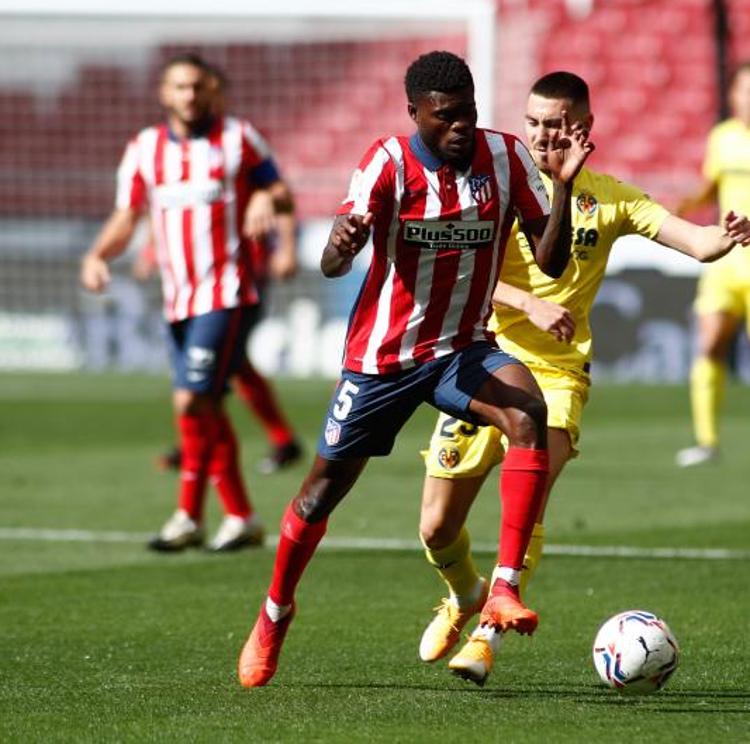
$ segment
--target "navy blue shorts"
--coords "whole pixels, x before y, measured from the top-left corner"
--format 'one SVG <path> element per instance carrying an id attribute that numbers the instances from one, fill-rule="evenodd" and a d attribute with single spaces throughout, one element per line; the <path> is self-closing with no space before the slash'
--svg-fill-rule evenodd
<path id="1" fill-rule="evenodd" d="M 363 374 L 344 370 L 331 400 L 318 444 L 318 452 L 321 457 L 331 460 L 387 455 L 391 452 L 397 434 L 419 405 L 425 402 L 450 415 L 471 423 L 478 423 L 468 409 L 470 402 L 484 381 L 496 370 L 508 364 L 520 364 L 517 359 L 486 342 L 477 342 L 459 351 L 404 371 L 386 375 Z"/>
<path id="2" fill-rule="evenodd" d="M 177 389 L 184 389 L 203 394 L 224 394 L 228 388 L 228 379 L 235 373 L 246 356 L 246 347 L 248 335 L 257 311 L 256 306 L 245 306 L 211 312 L 169 324 L 168 329 L 169 350 L 173 368 L 173 386 Z"/>

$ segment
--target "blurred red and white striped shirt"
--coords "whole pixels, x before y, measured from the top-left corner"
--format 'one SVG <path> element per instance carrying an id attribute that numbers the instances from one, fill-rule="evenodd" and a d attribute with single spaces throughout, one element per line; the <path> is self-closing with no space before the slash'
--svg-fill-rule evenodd
<path id="1" fill-rule="evenodd" d="M 143 210 L 150 207 L 158 263 L 161 271 L 165 316 L 170 323 L 221 309 L 256 304 L 257 298 L 250 258 L 250 243 L 240 234 L 244 212 L 254 188 L 267 185 L 279 177 L 268 144 L 249 123 L 230 117 L 216 120 L 205 134 L 183 139 L 173 136 L 166 124 L 143 129 L 128 145 L 118 170 L 116 207 Z"/>
<path id="2" fill-rule="evenodd" d="M 505 246 L 514 219 L 530 220 L 550 213 L 547 194 L 531 155 L 516 136 L 477 128 L 475 154 L 470 168 L 462 173 L 434 158 L 415 133 L 411 138 L 401 136 L 378 140 L 370 147 L 352 178 L 350 190 L 338 214 L 374 212 L 372 261 L 351 314 L 343 361 L 345 368 L 362 373 L 387 374 L 438 358 L 480 340 L 494 341 L 486 326 L 491 310 L 491 299 L 503 258 Z"/>

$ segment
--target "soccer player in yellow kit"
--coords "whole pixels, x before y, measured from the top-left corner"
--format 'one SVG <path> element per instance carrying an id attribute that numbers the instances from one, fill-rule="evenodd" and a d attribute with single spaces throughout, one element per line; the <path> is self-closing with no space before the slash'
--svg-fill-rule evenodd
<path id="1" fill-rule="evenodd" d="M 493 299 L 495 312 L 490 325 L 501 347 L 527 365 L 536 378 L 548 406 L 550 470 L 546 493 L 522 570 L 516 578 L 522 589 L 541 557 L 543 538 L 542 520 L 550 490 L 569 458 L 576 456 L 582 410 L 588 397 L 592 336 L 588 316 L 603 277 L 612 244 L 620 235 L 639 234 L 703 261 L 712 261 L 728 252 L 737 243 L 750 241 L 750 222 L 729 212 L 720 226 L 698 226 L 677 217 L 636 188 L 584 167 L 575 179 L 572 197 L 573 242 L 570 261 L 560 280 L 549 279 L 536 268 L 526 237 L 517 231 L 508 243 L 504 264 Z M 425 459 L 426 471 L 419 532 L 429 560 L 449 586 L 449 593 L 421 638 L 420 658 L 430 662 L 445 656 L 456 643 L 464 626 L 482 607 L 492 582 L 480 577 L 470 554 L 470 539 L 464 524 L 470 507 L 490 469 L 503 459 L 502 435 L 495 427 L 476 427 L 442 414 L 438 419 Z M 528 100 L 525 124 L 527 143 L 544 177 L 547 140 L 562 126 L 563 112 L 589 130 L 593 123 L 586 82 L 574 74 L 555 71 L 535 82 Z M 498 628 L 484 624 L 480 624 L 461 651 L 448 664 L 454 673 L 482 685 L 488 676 L 502 636 Z M 552 182 L 545 177 L 545 184 L 549 191 Z"/>
<path id="2" fill-rule="evenodd" d="M 708 268 L 699 279 L 694 309 L 697 316 L 698 350 L 691 371 L 690 382 L 691 402 L 695 445 L 679 451 L 676 458 L 677 464 L 683 467 L 697 465 L 714 460 L 719 452 L 718 419 L 724 393 L 727 359 L 734 337 L 743 319 L 750 335 L 750 249 L 737 250 Z M 730 82 L 729 99 L 732 117 L 716 125 L 710 132 L 703 167 L 704 182 L 697 193 L 683 200 L 676 211 L 680 216 L 698 207 L 718 202 L 722 211 L 730 206 L 750 215 L 750 60 L 736 68 Z"/>

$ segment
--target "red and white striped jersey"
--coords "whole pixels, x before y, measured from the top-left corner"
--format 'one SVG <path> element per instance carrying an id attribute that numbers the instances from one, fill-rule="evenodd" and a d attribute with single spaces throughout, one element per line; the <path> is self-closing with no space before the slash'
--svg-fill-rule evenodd
<path id="1" fill-rule="evenodd" d="M 221 309 L 257 303 L 257 299 L 250 259 L 250 244 L 241 234 L 243 213 L 254 187 L 265 185 L 264 164 L 271 164 L 274 173 L 270 149 L 262 137 L 249 123 L 228 117 L 216 120 L 204 135 L 181 139 L 171 134 L 166 124 L 143 129 L 128 145 L 118 170 L 116 207 L 140 210 L 150 206 L 158 263 L 161 271 L 165 316 L 171 322 Z M 264 173 L 257 180 L 255 173 Z"/>
<path id="2" fill-rule="evenodd" d="M 526 221 L 549 214 L 548 196 L 530 154 L 516 136 L 477 128 L 475 154 L 469 170 L 460 173 L 428 152 L 417 135 L 377 140 L 367 152 L 353 176 L 347 197 L 338 214 L 374 212 L 372 260 L 350 318 L 344 355 L 344 368 L 371 374 L 388 374 L 449 354 L 478 340 L 494 341 L 486 329 L 492 297 L 512 223 L 517 215 Z"/>

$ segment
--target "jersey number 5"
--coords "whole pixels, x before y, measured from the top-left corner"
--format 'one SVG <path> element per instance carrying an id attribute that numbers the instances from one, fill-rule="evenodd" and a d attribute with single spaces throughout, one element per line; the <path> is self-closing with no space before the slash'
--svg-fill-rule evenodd
<path id="1" fill-rule="evenodd" d="M 344 420 L 351 410 L 353 403 L 353 397 L 359 391 L 359 387 L 348 380 L 345 380 L 339 391 L 337 398 L 337 402 L 332 409 L 334 417 L 339 420 Z"/>

